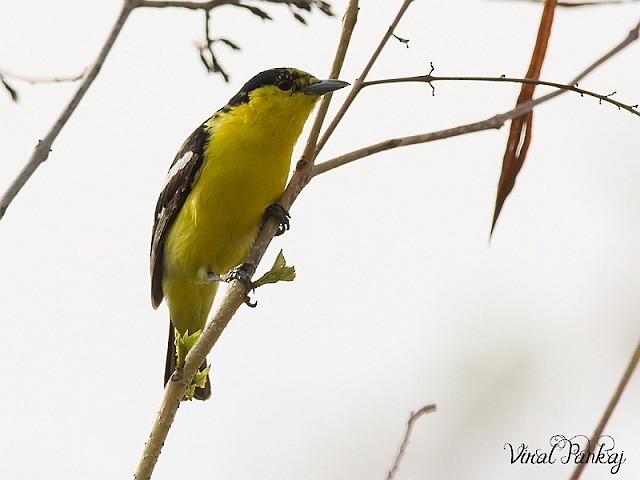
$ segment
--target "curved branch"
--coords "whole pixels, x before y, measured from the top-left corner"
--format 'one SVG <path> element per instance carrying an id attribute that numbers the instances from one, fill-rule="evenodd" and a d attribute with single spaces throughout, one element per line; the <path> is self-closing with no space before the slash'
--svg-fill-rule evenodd
<path id="1" fill-rule="evenodd" d="M 609 103 L 619 108 L 630 112 L 635 115 L 640 116 L 640 111 L 637 110 L 638 105 L 630 105 L 614 100 L 611 98 L 616 92 L 606 95 L 599 94 L 592 91 L 580 88 L 575 83 L 573 85 L 528 78 L 500 77 L 466 76 L 435 76 L 428 74 L 428 75 L 376 80 L 363 83 L 363 88 L 370 86 L 384 84 L 414 82 L 430 83 L 438 81 L 467 81 L 490 82 L 500 82 L 549 86 L 561 90 L 572 91 L 578 93 L 582 96 L 588 96 L 596 98 L 603 102 Z"/>

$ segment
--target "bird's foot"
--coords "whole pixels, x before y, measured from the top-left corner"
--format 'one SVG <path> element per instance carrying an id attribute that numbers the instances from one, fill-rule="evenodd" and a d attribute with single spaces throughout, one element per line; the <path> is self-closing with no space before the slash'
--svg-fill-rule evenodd
<path id="1" fill-rule="evenodd" d="M 278 202 L 274 202 L 266 208 L 264 215 L 265 222 L 269 217 L 273 217 L 277 219 L 279 223 L 277 232 L 274 234 L 277 236 L 281 235 L 290 229 L 290 215 L 287 209 Z"/>
<path id="2" fill-rule="evenodd" d="M 223 280 L 228 283 L 234 280 L 238 280 L 244 284 L 247 292 L 251 292 L 255 290 L 255 287 L 251 279 L 257 268 L 251 263 L 246 262 L 231 270 L 227 275 L 222 277 Z M 252 302 L 248 294 L 247 294 L 243 302 L 252 308 L 257 307 L 257 302 Z"/>

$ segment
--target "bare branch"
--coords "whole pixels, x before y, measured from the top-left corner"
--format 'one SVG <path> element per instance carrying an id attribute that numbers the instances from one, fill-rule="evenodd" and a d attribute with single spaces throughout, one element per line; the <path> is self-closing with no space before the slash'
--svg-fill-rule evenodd
<path id="1" fill-rule="evenodd" d="M 82 79 L 82 78 L 86 72 L 86 69 L 82 72 L 78 74 L 65 76 L 52 76 L 46 77 L 30 76 L 14 73 L 4 69 L 0 69 L 0 82 L 10 95 L 14 102 L 19 102 L 19 95 L 17 89 L 8 83 L 7 79 L 27 83 L 32 85 L 41 84 L 74 82 Z"/>
<path id="2" fill-rule="evenodd" d="M 436 404 L 431 404 L 424 406 L 415 412 L 411 412 L 407 423 L 407 427 L 402 441 L 393 463 L 392 468 L 388 471 L 387 480 L 392 480 L 394 477 L 400 466 L 401 461 L 406 452 L 407 447 L 412 433 L 415 422 L 422 416 L 428 413 L 436 412 Z"/>
<path id="3" fill-rule="evenodd" d="M 240 50 L 239 46 L 227 39 L 216 39 L 212 38 L 210 30 L 210 10 L 205 10 L 205 43 L 197 45 L 199 51 L 199 55 L 201 60 L 208 72 L 221 74 L 225 82 L 229 82 L 230 77 L 226 71 L 222 67 L 218 61 L 213 49 L 213 45 L 216 41 L 220 41 L 235 50 Z"/>
<path id="4" fill-rule="evenodd" d="M 330 73 L 329 78 L 334 79 L 338 78 L 341 71 L 355 26 L 357 22 L 358 8 L 359 0 L 350 0 L 342 20 L 342 25 L 341 34 L 333 64 Z M 324 95 L 321 100 L 308 138 L 302 155 L 296 166 L 296 171 L 300 171 L 306 168 L 309 169 L 315 159 L 314 155 L 320 131 L 327 114 L 332 95 Z"/>
<path id="5" fill-rule="evenodd" d="M 391 139 L 353 151 L 315 165 L 313 171 L 314 176 L 321 174 L 364 157 L 383 151 L 402 146 L 424 143 L 469 133 L 492 129 L 497 129 L 502 127 L 506 121 L 516 118 L 529 111 L 538 105 L 548 101 L 569 90 L 558 90 L 542 96 L 529 102 L 521 104 L 510 110 L 481 121 L 439 131 Z M 626 37 L 609 51 L 595 61 L 568 83 L 571 85 L 575 85 L 590 73 L 634 42 L 638 40 L 640 31 L 640 21 L 635 27 L 631 29 Z"/>
<path id="6" fill-rule="evenodd" d="M 47 159 L 54 141 L 74 111 L 97 76 L 113 45 L 135 5 L 132 1 L 124 1 L 122 8 L 115 23 L 112 28 L 96 59 L 86 72 L 78 88 L 46 136 L 38 142 L 31 156 L 19 174 L 0 199 L 0 220 L 3 217 L 8 207 L 15 197 L 38 167 Z"/>
<path id="7" fill-rule="evenodd" d="M 146 480 L 150 479 L 178 409 L 186 391 L 199 367 L 222 334 L 228 323 L 243 302 L 246 296 L 246 288 L 243 283 L 238 280 L 234 280 L 227 289 L 219 307 L 203 331 L 199 339 L 187 355 L 183 369 L 174 373 L 167 384 L 158 412 L 134 475 L 135 480 Z"/>
<path id="8" fill-rule="evenodd" d="M 31 84 L 53 83 L 72 82 L 80 80 L 86 72 L 83 72 L 78 74 L 65 76 L 37 77 L 18 74 L 2 69 L 0 69 L 0 78 L 8 78 L 14 80 Z"/>
<path id="9" fill-rule="evenodd" d="M 271 16 L 261 8 L 246 4 L 241 0 L 212 0 L 200 2 L 173 0 L 137 0 L 137 7 L 156 8 L 180 8 L 192 10 L 201 10 L 205 12 L 205 41 L 197 44 L 200 59 L 209 73 L 219 73 L 223 78 L 225 82 L 229 82 L 230 76 L 221 65 L 213 49 L 214 43 L 219 42 L 223 43 L 235 50 L 240 50 L 240 47 L 230 40 L 225 38 L 212 38 L 210 30 L 210 12 L 215 8 L 226 5 L 230 5 L 244 9 L 263 20 L 272 20 Z M 306 20 L 296 10 L 311 12 L 314 7 L 328 16 L 332 16 L 331 6 L 326 2 L 321 0 L 262 0 L 263 3 L 279 4 L 287 6 L 293 13 L 295 19 L 306 25 Z"/>
<path id="10" fill-rule="evenodd" d="M 620 109 L 628 111 L 635 115 L 640 116 L 640 111 L 637 110 L 638 104 L 630 105 L 614 100 L 612 97 L 616 92 L 605 95 L 588 90 L 580 88 L 575 84 L 571 85 L 541 80 L 525 78 L 501 77 L 459 76 L 440 76 L 425 75 L 421 76 L 417 76 L 370 81 L 363 83 L 363 88 L 369 86 L 382 84 L 412 82 L 421 82 L 430 84 L 437 81 L 467 81 L 490 82 L 502 82 L 549 86 L 557 89 L 571 91 L 578 93 L 582 96 L 589 96 L 613 105 Z"/>
<path id="11" fill-rule="evenodd" d="M 361 90 L 365 79 L 371 69 L 377 60 L 382 50 L 392 35 L 399 22 L 405 13 L 410 4 L 414 0 L 404 0 L 404 1 L 394 19 L 365 67 L 360 75 L 356 80 L 352 88 L 344 102 L 318 143 L 315 154 L 316 156 L 322 149 L 342 118 Z"/>

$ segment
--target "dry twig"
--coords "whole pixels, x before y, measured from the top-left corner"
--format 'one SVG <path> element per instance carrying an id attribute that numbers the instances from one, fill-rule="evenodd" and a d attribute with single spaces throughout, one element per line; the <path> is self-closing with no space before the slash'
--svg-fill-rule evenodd
<path id="1" fill-rule="evenodd" d="M 401 461 L 404 456 L 416 421 L 423 415 L 436 411 L 436 404 L 430 404 L 423 407 L 416 411 L 411 413 L 407 422 L 407 427 L 404 436 L 394 460 L 393 464 L 387 475 L 386 480 L 393 480 L 394 477 L 400 466 Z"/>
<path id="2" fill-rule="evenodd" d="M 19 98 L 19 95 L 16 88 L 7 81 L 12 80 L 27 83 L 34 85 L 37 84 L 58 83 L 78 81 L 82 78 L 85 72 L 76 75 L 45 77 L 36 77 L 18 74 L 6 70 L 0 69 L 0 81 L 11 97 L 14 102 L 18 102 Z"/>

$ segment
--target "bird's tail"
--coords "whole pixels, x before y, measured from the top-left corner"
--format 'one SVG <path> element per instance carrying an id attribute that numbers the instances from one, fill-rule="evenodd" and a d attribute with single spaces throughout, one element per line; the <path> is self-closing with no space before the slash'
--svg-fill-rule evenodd
<path id="1" fill-rule="evenodd" d="M 164 384 L 166 385 L 176 368 L 176 357 L 175 334 L 173 325 L 169 321 L 169 332 L 167 352 L 165 368 Z M 195 390 L 194 397 L 199 400 L 207 400 L 211 395 L 211 386 L 209 376 L 207 375 L 205 387 L 204 388 L 196 387 Z M 205 360 L 200 368 L 201 371 L 207 367 L 207 361 Z"/>

